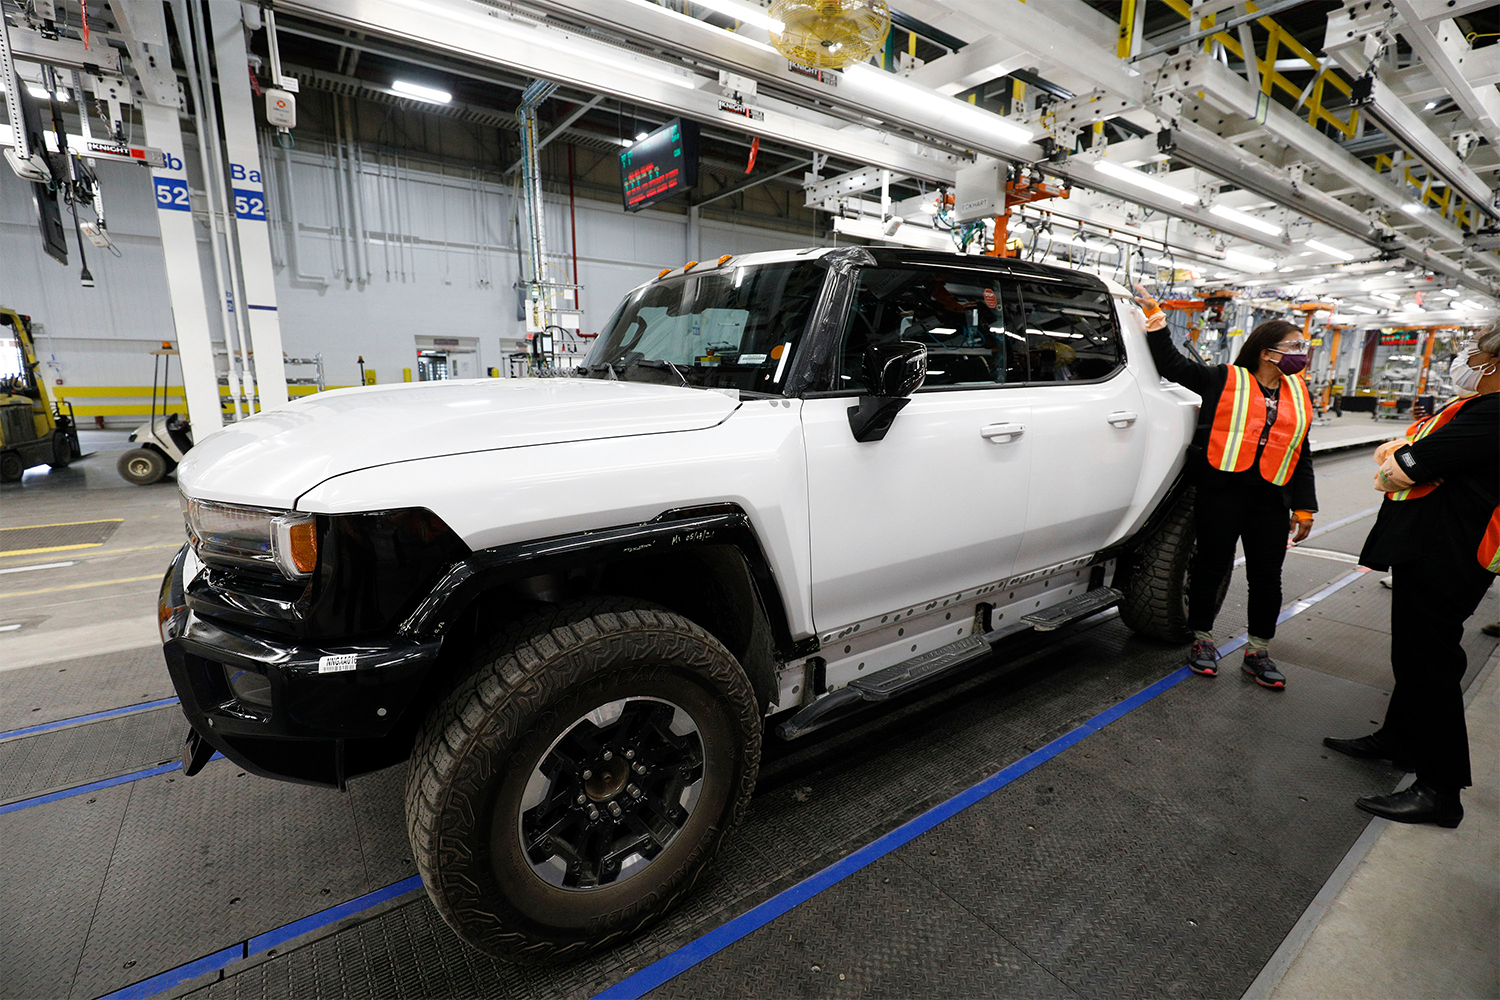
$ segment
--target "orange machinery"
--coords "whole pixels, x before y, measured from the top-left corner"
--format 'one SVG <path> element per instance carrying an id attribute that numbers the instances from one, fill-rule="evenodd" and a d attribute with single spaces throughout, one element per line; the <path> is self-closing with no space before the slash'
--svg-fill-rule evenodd
<path id="1" fill-rule="evenodd" d="M 994 215 L 995 225 L 993 243 L 987 255 L 995 257 L 1015 257 L 1018 252 L 1007 249 L 1010 210 L 1019 206 L 1053 198 L 1068 199 L 1070 195 L 1070 187 L 1066 185 L 1061 187 L 1046 184 L 1040 174 L 1023 168 L 1014 179 L 1007 179 L 1005 186 L 1005 213 Z"/>

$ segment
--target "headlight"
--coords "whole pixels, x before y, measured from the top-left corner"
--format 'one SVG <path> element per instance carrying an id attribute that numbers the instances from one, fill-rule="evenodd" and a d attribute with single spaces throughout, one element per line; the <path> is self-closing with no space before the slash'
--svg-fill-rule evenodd
<path id="1" fill-rule="evenodd" d="M 271 510 L 187 499 L 184 506 L 189 538 L 198 557 L 207 565 L 277 572 L 289 579 L 305 579 L 317 567 L 317 541 L 315 517 L 309 514 L 283 513 Z"/>

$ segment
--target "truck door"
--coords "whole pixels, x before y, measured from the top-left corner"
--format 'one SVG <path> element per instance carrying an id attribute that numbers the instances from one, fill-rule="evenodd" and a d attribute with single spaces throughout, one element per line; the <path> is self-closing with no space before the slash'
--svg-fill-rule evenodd
<path id="1" fill-rule="evenodd" d="M 1098 551 L 1115 540 L 1132 505 L 1145 458 L 1148 424 L 1143 418 L 1143 398 L 1134 376 L 1128 368 L 1109 291 L 1099 282 L 1036 274 L 1017 277 L 1014 285 L 1023 313 L 1031 382 L 1031 438 L 1035 456 L 1024 538 L 1018 556 L 1018 573 L 1042 568 Z"/>
<path id="2" fill-rule="evenodd" d="M 1024 336 L 1016 327 L 1020 314 L 1016 303 L 1006 302 L 1000 275 L 990 268 L 957 266 L 868 268 L 860 271 L 833 378 L 840 389 L 808 395 L 802 408 L 809 486 L 813 617 L 819 631 L 837 628 L 1008 577 L 1022 540 L 1034 449 Z M 870 342 L 919 341 L 929 349 L 928 381 L 898 414 L 882 440 L 856 441 L 847 415 L 864 388 L 863 353 Z"/>

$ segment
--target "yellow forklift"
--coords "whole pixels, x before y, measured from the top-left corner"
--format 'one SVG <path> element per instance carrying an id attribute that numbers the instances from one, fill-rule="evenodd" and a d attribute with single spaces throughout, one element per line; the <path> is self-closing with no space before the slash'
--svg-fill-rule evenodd
<path id="1" fill-rule="evenodd" d="M 18 482 L 27 468 L 42 464 L 61 469 L 82 455 L 71 403 L 54 404 L 40 375 L 29 317 L 0 306 L 0 327 L 8 327 L 18 343 L 21 370 L 18 374 L 0 379 L 0 482 Z M 65 415 L 60 408 L 65 405 L 68 411 Z"/>

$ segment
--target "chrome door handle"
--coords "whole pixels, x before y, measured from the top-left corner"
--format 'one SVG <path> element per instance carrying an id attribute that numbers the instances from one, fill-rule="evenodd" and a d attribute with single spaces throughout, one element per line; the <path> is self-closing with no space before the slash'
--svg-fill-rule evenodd
<path id="1" fill-rule="evenodd" d="M 1137 420 L 1139 416 L 1136 412 L 1130 411 L 1117 411 L 1107 415 L 1107 422 L 1116 427 L 1125 427 L 1131 425 Z"/>
<path id="2" fill-rule="evenodd" d="M 1003 443 L 1008 442 L 1022 435 L 1025 429 L 1025 424 L 1009 422 L 984 425 L 980 430 L 980 435 L 989 441 Z"/>

